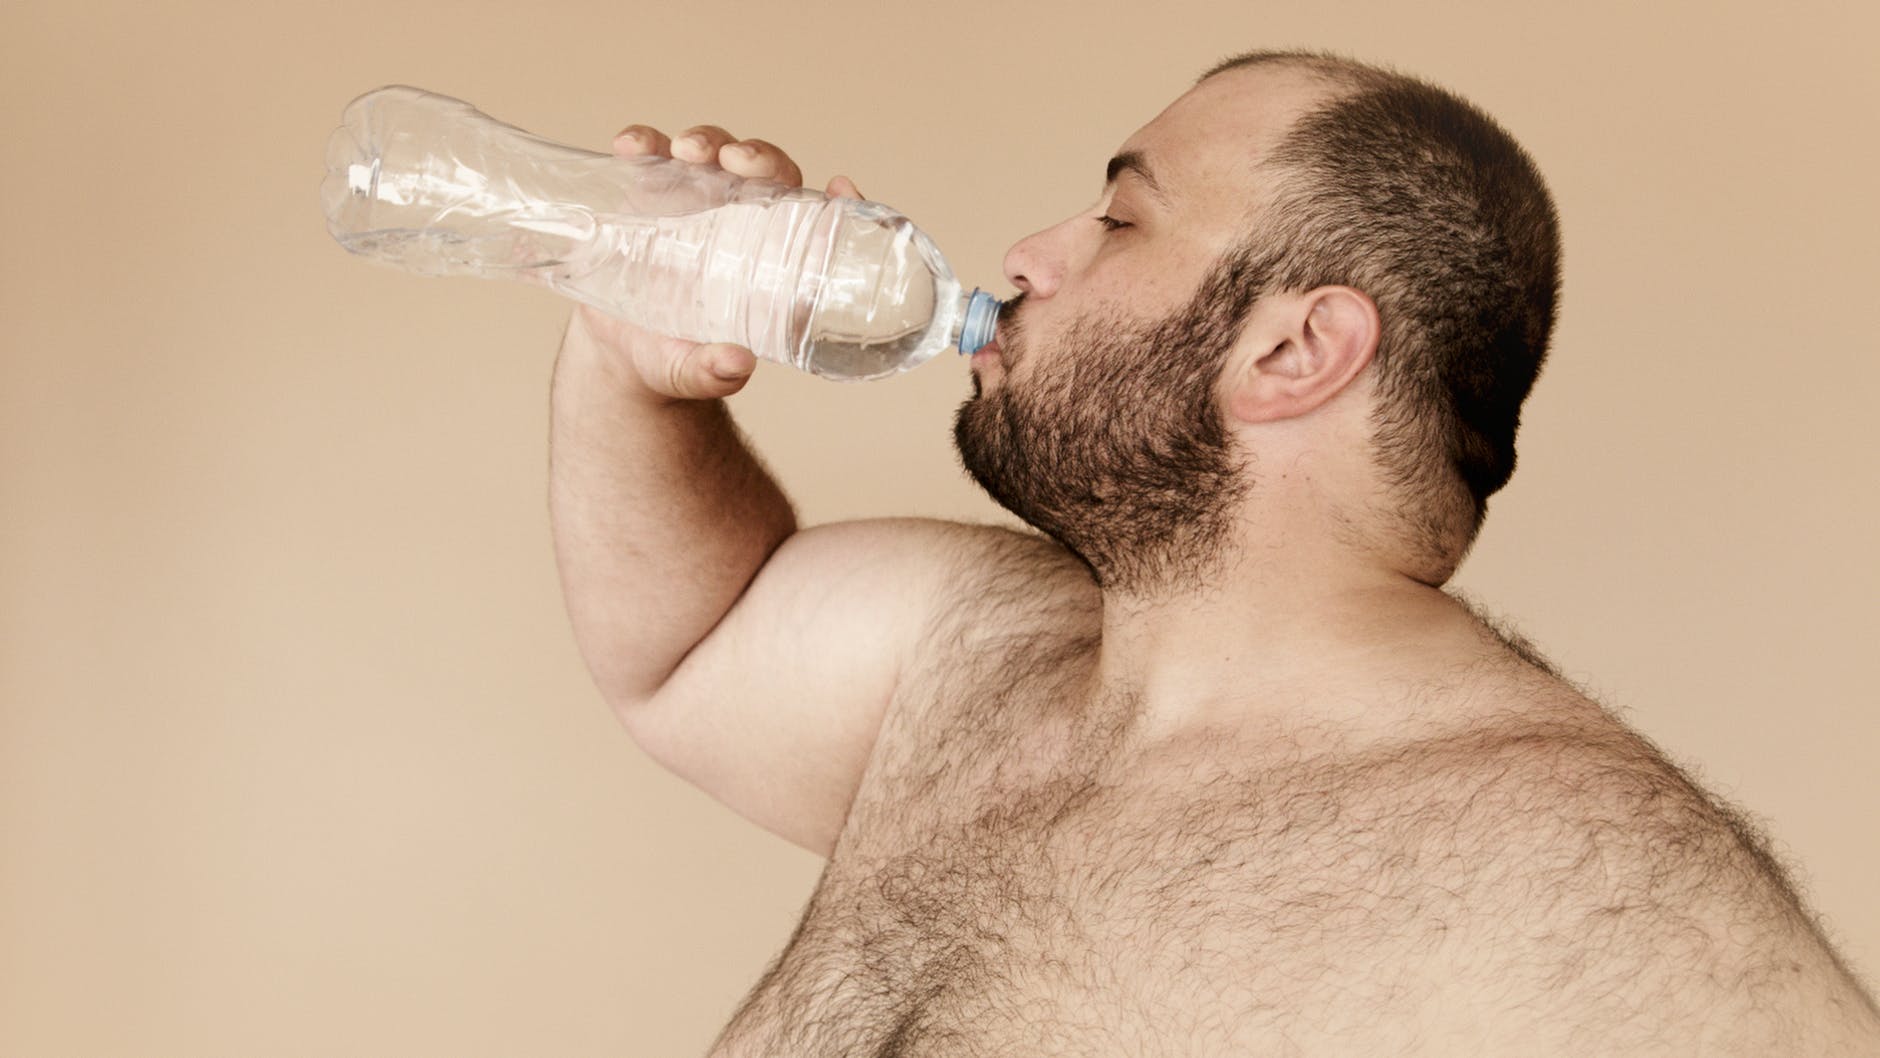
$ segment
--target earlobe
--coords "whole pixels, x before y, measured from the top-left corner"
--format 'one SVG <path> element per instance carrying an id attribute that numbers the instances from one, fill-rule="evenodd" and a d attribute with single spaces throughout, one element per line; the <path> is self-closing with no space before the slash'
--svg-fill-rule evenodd
<path id="1" fill-rule="evenodd" d="M 1256 342 L 1228 393 L 1228 410 L 1235 419 L 1249 423 L 1267 422 L 1306 415 L 1342 392 L 1373 358 L 1381 332 L 1376 304 L 1359 290 L 1342 286 L 1327 286 L 1303 294 L 1271 298 L 1245 335 Z"/>

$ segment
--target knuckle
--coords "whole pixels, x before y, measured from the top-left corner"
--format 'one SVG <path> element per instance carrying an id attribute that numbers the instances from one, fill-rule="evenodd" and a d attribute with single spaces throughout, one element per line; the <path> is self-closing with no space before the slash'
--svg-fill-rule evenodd
<path id="1" fill-rule="evenodd" d="M 744 152 L 743 159 L 756 171 L 768 174 L 785 182 L 801 183 L 801 171 L 787 153 L 770 141 L 755 138 L 739 141 L 732 150 Z"/>
<path id="2" fill-rule="evenodd" d="M 623 150 L 656 151 L 664 149 L 665 143 L 664 137 L 657 130 L 645 125 L 636 124 L 628 126 L 617 133 L 613 140 L 615 147 Z"/>
<path id="3" fill-rule="evenodd" d="M 690 358 L 676 356 L 671 356 L 664 359 L 662 384 L 666 392 L 675 395 L 687 395 L 690 391 L 688 372 L 685 370 Z"/>

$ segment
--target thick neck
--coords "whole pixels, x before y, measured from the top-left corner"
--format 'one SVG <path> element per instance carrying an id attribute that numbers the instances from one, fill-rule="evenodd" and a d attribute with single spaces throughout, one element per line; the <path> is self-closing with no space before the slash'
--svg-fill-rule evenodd
<path id="1" fill-rule="evenodd" d="M 1141 735 L 1151 738 L 1218 724 L 1337 732 L 1357 739 L 1399 730 L 1413 712 L 1429 721 L 1427 698 L 1407 692 L 1481 658 L 1490 647 L 1481 624 L 1460 602 L 1337 533 L 1306 505 L 1275 505 L 1243 519 L 1227 558 L 1196 586 L 1157 593 L 1104 592 L 1101 644 L 1092 674 L 1096 691 L 1132 701 Z"/>

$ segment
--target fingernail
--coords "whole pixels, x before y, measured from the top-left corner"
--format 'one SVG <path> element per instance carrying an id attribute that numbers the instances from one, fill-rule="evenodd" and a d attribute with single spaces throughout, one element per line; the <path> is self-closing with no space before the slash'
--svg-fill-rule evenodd
<path id="1" fill-rule="evenodd" d="M 745 377 L 745 373 L 741 368 L 730 361 L 721 359 L 713 361 L 710 368 L 712 374 L 721 380 L 732 381 Z"/>
<path id="2" fill-rule="evenodd" d="M 692 151 L 701 152 L 707 149 L 708 144 L 704 137 L 697 135 L 688 135 L 681 138 L 678 142 Z"/>

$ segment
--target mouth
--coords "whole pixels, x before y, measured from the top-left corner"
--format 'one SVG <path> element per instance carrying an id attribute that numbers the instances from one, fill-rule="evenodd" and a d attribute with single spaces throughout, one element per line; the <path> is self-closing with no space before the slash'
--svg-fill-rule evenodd
<path id="1" fill-rule="evenodd" d="M 971 357 L 971 364 L 976 367 L 1000 358 L 1001 351 L 996 338 L 973 353 Z"/>

